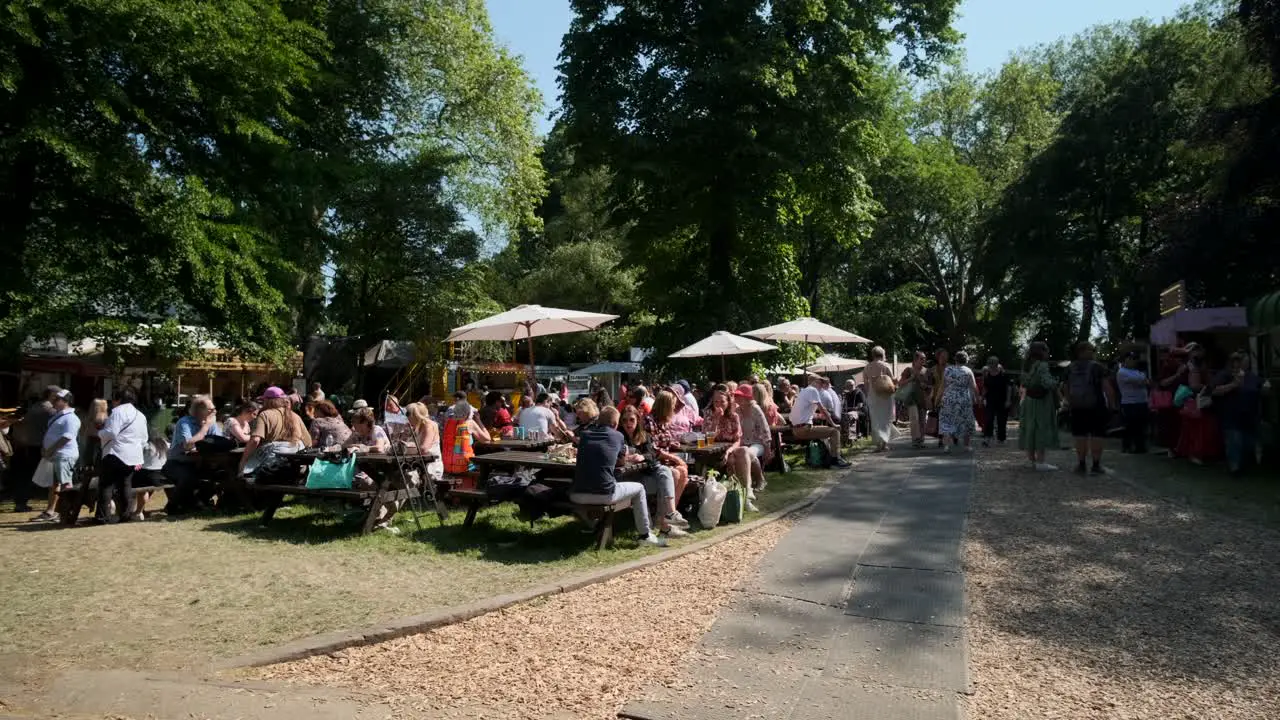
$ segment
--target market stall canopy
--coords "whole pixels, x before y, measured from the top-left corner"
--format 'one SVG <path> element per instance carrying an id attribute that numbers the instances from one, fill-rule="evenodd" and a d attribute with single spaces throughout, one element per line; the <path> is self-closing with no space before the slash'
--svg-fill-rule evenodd
<path id="1" fill-rule="evenodd" d="M 445 341 L 511 341 L 535 337 L 592 330 L 618 317 L 614 315 L 544 307 L 537 305 L 521 305 L 510 310 L 453 329 Z"/>
<path id="2" fill-rule="evenodd" d="M 1280 291 L 1276 291 L 1260 298 L 1249 305 L 1247 314 L 1249 326 L 1258 329 L 1264 329 L 1280 327 Z"/>
<path id="3" fill-rule="evenodd" d="M 809 373 L 806 369 L 799 367 L 780 367 L 776 368 L 773 368 L 766 371 L 767 375 L 787 376 L 800 375 L 805 375 Z"/>
<path id="4" fill-rule="evenodd" d="M 854 333 L 843 330 L 809 317 L 805 317 L 776 325 L 744 333 L 746 335 L 766 340 L 803 342 L 820 344 L 833 343 L 871 343 L 872 341 Z"/>
<path id="5" fill-rule="evenodd" d="M 867 361 L 843 357 L 838 355 L 828 354 L 819 358 L 806 367 L 807 371 L 816 373 L 831 372 L 837 372 L 862 369 L 867 365 Z"/>
<path id="6" fill-rule="evenodd" d="M 1162 319 L 1151 326 L 1150 333 L 1150 342 L 1156 346 L 1172 347 L 1178 344 L 1177 335 L 1181 333 L 1203 333 L 1227 330 L 1242 330 L 1248 327 L 1249 323 L 1244 307 L 1217 307 L 1179 310 Z"/>
<path id="7" fill-rule="evenodd" d="M 573 371 L 569 375 L 576 376 L 585 376 L 609 374 L 638 373 L 642 372 L 642 364 L 634 362 L 603 362 Z"/>
<path id="8" fill-rule="evenodd" d="M 405 367 L 415 360 L 415 347 L 413 343 L 408 341 L 401 341 L 383 340 L 368 349 L 364 354 L 363 363 L 364 367 L 397 368 Z"/>

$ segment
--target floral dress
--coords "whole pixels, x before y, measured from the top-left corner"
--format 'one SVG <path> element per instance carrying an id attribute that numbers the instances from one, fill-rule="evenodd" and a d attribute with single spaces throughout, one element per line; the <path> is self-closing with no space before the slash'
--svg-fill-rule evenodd
<path id="1" fill-rule="evenodd" d="M 973 373 L 968 367 L 953 365 L 944 368 L 939 419 L 939 430 L 941 434 L 963 438 L 972 435 L 975 429 L 974 398 L 972 387 L 975 380 Z"/>

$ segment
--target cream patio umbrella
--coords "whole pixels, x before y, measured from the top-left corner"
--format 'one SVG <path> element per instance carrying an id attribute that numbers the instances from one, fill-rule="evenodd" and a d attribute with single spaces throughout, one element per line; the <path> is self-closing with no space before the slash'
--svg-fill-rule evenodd
<path id="1" fill-rule="evenodd" d="M 854 333 L 843 330 L 809 317 L 805 317 L 775 325 L 747 332 L 744 335 L 772 341 L 790 341 L 820 344 L 837 343 L 871 343 L 872 341 Z"/>
<path id="2" fill-rule="evenodd" d="M 828 354 L 822 356 L 809 365 L 805 369 L 810 372 L 815 373 L 837 372 L 861 369 L 867 365 L 867 361 L 849 358 L 837 355 Z"/>
<path id="3" fill-rule="evenodd" d="M 724 356 L 747 354 L 773 350 L 778 350 L 776 346 L 723 331 L 717 331 L 711 335 L 669 356 L 671 358 L 690 358 L 719 356 L 721 361 L 722 380 L 727 376 Z"/>
<path id="4" fill-rule="evenodd" d="M 543 336 L 592 330 L 618 317 L 617 315 L 544 307 L 539 305 L 521 305 L 504 312 L 453 329 L 445 341 L 514 341 L 527 338 L 529 345 L 530 378 L 536 386 L 533 337 Z"/>

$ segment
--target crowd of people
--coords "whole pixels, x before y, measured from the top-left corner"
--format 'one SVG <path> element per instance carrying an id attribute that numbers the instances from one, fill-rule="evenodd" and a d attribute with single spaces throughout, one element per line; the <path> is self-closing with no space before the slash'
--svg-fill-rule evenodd
<path id="1" fill-rule="evenodd" d="M 478 409 L 459 391 L 452 405 L 434 404 L 428 397 L 403 407 L 395 396 L 386 396 L 378 412 L 362 399 L 343 412 L 316 383 L 306 397 L 271 386 L 229 408 L 221 419 L 209 396 L 195 395 L 169 427 L 157 427 L 130 387 L 121 388 L 110 400 L 94 399 L 79 412 L 71 391 L 51 385 L 3 438 L 12 448 L 5 479 L 18 511 L 28 511 L 36 487 L 45 491 L 47 504 L 36 520 L 57 522 L 57 493 L 75 482 L 79 468 L 97 477 L 97 522 L 143 520 L 151 486 L 171 484 L 166 511 L 172 514 L 199 508 L 197 455 L 202 447 L 244 447 L 237 472 L 250 476 L 277 457 L 311 447 L 387 453 L 393 432 L 433 458 L 427 473 L 433 479 L 470 470 L 475 444 L 518 436 L 577 443 L 600 434 L 600 424 L 620 430 L 624 457 L 640 457 L 650 468 L 640 485 L 662 505 L 656 518 L 659 535 L 680 534 L 687 524 L 674 507 L 689 481 L 689 466 L 677 450 L 694 433 L 728 445 L 720 468 L 742 482 L 749 508 L 766 483 L 764 471 L 773 458 L 772 432 L 785 425 L 795 440 L 820 442 L 830 466 L 845 467 L 842 445 L 861 435 L 870 436 L 874 452 L 887 450 L 897 423 L 904 423 L 917 449 L 935 436 L 944 452 L 971 451 L 980 429 L 982 444 L 1005 443 L 1011 413 L 1019 419 L 1018 443 L 1034 469 L 1052 471 L 1045 452 L 1059 447 L 1059 428 L 1068 425 L 1075 444 L 1077 472 L 1102 473 L 1103 438 L 1119 434 L 1123 452 L 1145 453 L 1152 438 L 1171 456 L 1202 463 L 1225 459 L 1232 474 L 1246 472 L 1255 459 L 1264 385 L 1243 351 L 1215 364 L 1194 341 L 1162 355 L 1155 373 L 1147 373 L 1141 353 L 1129 352 L 1112 368 L 1096 360 L 1093 345 L 1080 342 L 1064 372 L 1056 372 L 1045 343 L 1032 343 L 1017 379 L 993 356 L 976 373 L 964 351 L 915 352 L 910 365 L 896 374 L 879 346 L 871 349 L 860 383 L 850 378 L 838 393 L 828 378 L 809 374 L 802 387 L 782 376 L 775 383 L 756 377 L 697 387 L 683 379 L 651 389 L 643 384 L 622 385 L 617 403 L 600 385 L 571 402 L 564 384 L 528 386 L 515 407 L 503 392 L 487 391 Z M 601 480 L 583 491 L 595 495 L 608 484 Z"/>

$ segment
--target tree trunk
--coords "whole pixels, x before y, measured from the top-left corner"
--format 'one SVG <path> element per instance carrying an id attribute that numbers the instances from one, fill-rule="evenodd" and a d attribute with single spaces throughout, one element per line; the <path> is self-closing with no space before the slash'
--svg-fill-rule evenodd
<path id="1" fill-rule="evenodd" d="M 1096 312 L 1096 300 L 1093 293 L 1093 282 L 1088 282 L 1081 288 L 1082 310 L 1080 324 L 1076 336 L 1076 342 L 1082 342 L 1090 339 L 1094 319 Z"/>

